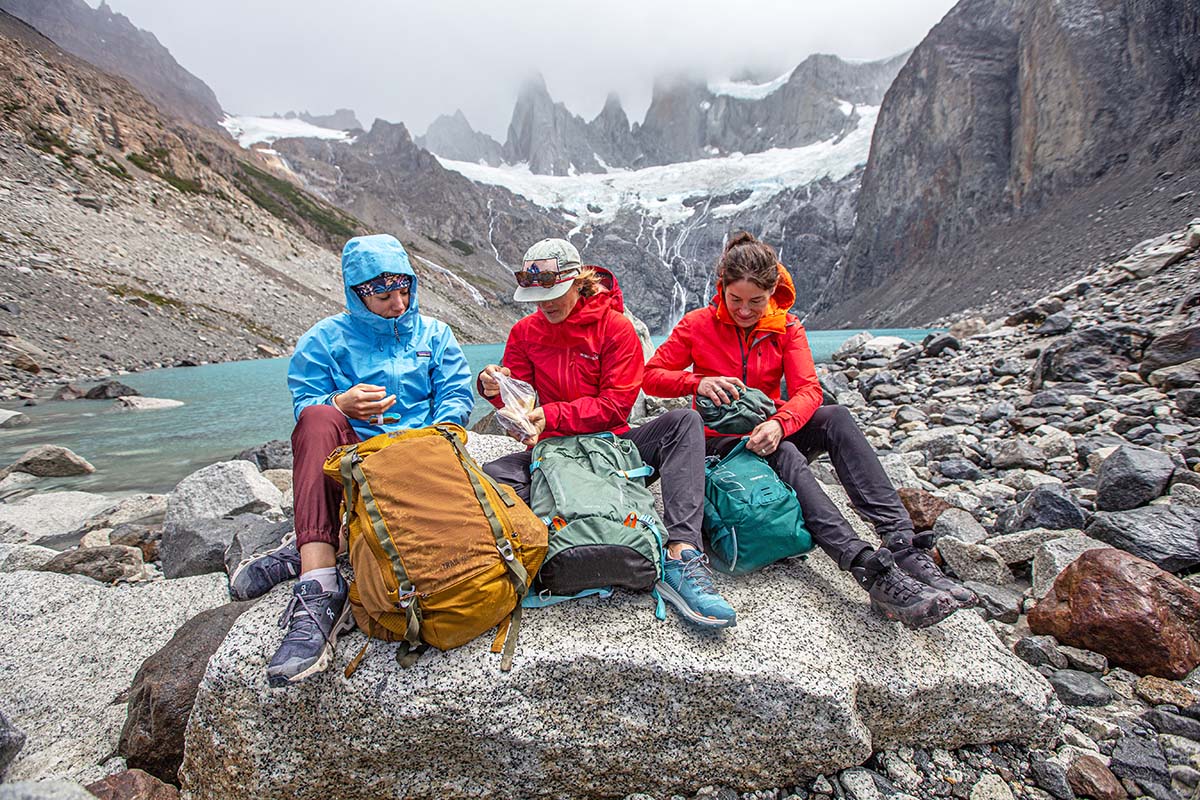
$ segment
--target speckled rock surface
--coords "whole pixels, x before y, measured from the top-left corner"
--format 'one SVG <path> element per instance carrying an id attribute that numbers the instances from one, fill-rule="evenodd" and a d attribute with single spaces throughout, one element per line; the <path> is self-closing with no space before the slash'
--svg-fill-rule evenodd
<path id="1" fill-rule="evenodd" d="M 182 623 L 199 611 L 228 602 L 227 584 L 223 575 L 113 587 L 87 583 L 76 577 L 40 572 L 0 573 L 0 704 L 10 720 L 28 735 L 27 742 L 5 775 L 11 781 L 63 778 L 88 783 L 108 774 L 98 764 L 114 752 L 126 714 L 125 702 L 112 703 L 127 687 L 144 659 L 164 645 Z"/>
<path id="2" fill-rule="evenodd" d="M 280 587 L 240 618 L 209 663 L 189 724 L 182 776 L 185 797 L 286 796 L 294 798 L 476 795 L 498 797 L 623 796 L 637 791 L 660 797 L 713 785 L 766 789 L 864 762 L 874 750 L 902 741 L 949 748 L 968 743 L 1055 735 L 1059 707 L 1046 681 L 1007 650 L 977 615 L 962 611 L 937 626 L 915 634 L 872 613 L 861 590 L 821 554 L 739 579 L 717 578 L 738 613 L 739 625 L 725 632 L 698 632 L 673 615 L 659 623 L 645 594 L 619 594 L 609 601 L 585 600 L 526 613 L 513 670 L 502 674 L 487 635 L 450 653 L 427 652 L 411 670 L 396 666 L 394 645 L 373 642 L 357 673 L 347 680 L 341 672 L 365 640 L 359 631 L 343 638 L 331 670 L 286 690 L 267 689 L 264 668 L 282 636 L 274 624 L 289 587 Z M 421 759 L 399 760 L 380 742 L 420 741 Z M 848 508 L 843 492 L 829 489 L 841 507 Z"/>
<path id="3" fill-rule="evenodd" d="M 79 784 L 67 781 L 20 781 L 0 785 L 0 800 L 95 800 L 95 796 Z"/>
<path id="4" fill-rule="evenodd" d="M 30 544 L 21 545 L 11 544 L 0 544 L 0 572 L 11 572 L 19 570 L 35 570 L 57 555 L 57 551 L 48 548 Z"/>
<path id="5" fill-rule="evenodd" d="M 33 542 L 44 537 L 67 533 L 78 528 L 94 516 L 102 513 L 116 505 L 116 501 L 106 496 L 92 493 L 67 491 L 63 492 L 40 493 L 9 503 L 0 504 L 0 522 L 9 523 L 8 527 L 0 524 L 0 542 L 14 544 Z"/>
<path id="6" fill-rule="evenodd" d="M 281 512 L 282 493 L 248 461 L 236 460 L 212 464 L 191 474 L 182 480 L 168 496 L 166 518 L 167 525 L 183 523 L 194 520 L 246 513 Z"/>

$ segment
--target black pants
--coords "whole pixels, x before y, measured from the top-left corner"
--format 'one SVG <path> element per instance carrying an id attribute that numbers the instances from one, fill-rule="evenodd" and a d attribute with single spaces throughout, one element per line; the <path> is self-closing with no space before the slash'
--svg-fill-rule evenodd
<path id="1" fill-rule="evenodd" d="M 781 442 L 776 452 L 766 459 L 782 480 L 795 490 L 802 509 L 806 525 L 816 543 L 845 571 L 861 552 L 875 548 L 858 537 L 849 523 L 822 489 L 809 466 L 809 460 L 824 452 L 830 455 L 834 468 L 855 509 L 873 524 L 882 541 L 898 554 L 912 546 L 913 524 L 874 451 L 846 407 L 835 405 L 821 406 L 803 428 Z M 735 446 L 739 438 L 709 438 L 707 445 L 708 454 L 724 455 Z"/>
<path id="2" fill-rule="evenodd" d="M 703 516 L 705 440 L 702 423 L 698 414 L 688 408 L 668 412 L 619 436 L 634 442 L 643 461 L 656 470 L 649 482 L 661 478 L 664 507 L 663 521 L 666 526 L 668 543 L 682 542 L 702 551 L 701 527 Z M 529 502 L 531 450 L 506 455 L 483 465 L 483 470 L 498 482 L 510 486 L 524 501 Z"/>

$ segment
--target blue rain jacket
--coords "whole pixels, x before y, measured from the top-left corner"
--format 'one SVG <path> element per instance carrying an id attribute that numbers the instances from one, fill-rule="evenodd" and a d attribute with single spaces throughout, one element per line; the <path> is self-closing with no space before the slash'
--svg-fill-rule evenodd
<path id="1" fill-rule="evenodd" d="M 468 363 L 448 324 L 419 313 L 417 277 L 400 242 L 390 235 L 373 235 L 349 239 L 342 253 L 342 270 L 347 310 L 318 322 L 299 339 L 289 365 L 288 380 L 297 420 L 304 408 L 316 404 L 330 404 L 334 395 L 361 383 L 377 385 L 396 395 L 396 402 L 383 416 L 400 418 L 398 422 L 371 425 L 364 421 L 351 419 L 350 423 L 362 439 L 384 432 L 423 427 L 446 421 L 465 425 L 473 406 L 472 377 Z M 386 272 L 411 275 L 409 308 L 400 317 L 389 319 L 372 313 L 351 287 Z"/>

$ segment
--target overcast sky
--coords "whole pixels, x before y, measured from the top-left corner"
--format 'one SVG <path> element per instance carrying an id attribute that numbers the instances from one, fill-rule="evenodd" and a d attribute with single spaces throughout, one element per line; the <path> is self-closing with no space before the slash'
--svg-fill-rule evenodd
<path id="1" fill-rule="evenodd" d="M 365 126 L 377 117 L 403 122 L 417 135 L 437 116 L 461 108 L 473 125 L 503 142 L 518 87 L 534 70 L 541 72 L 553 97 L 587 120 L 599 112 L 609 91 L 617 92 L 632 122 L 644 118 L 655 76 L 688 70 L 719 80 L 748 68 L 773 77 L 789 70 L 809 54 L 818 52 L 863 59 L 885 58 L 915 46 L 954 3 L 949 0 L 785 0 L 609 0 L 602 2 L 527 0 L 427 0 L 421 4 L 392 0 L 109 0 L 109 6 L 156 35 L 182 65 L 206 82 L 231 114 L 267 114 L 295 109 L 327 114 L 337 107 L 351 107 Z"/>

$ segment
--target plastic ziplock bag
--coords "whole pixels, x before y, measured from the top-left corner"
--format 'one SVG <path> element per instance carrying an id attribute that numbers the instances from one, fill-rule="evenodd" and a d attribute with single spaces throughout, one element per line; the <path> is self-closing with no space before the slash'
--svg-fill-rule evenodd
<path id="1" fill-rule="evenodd" d="M 537 434 L 536 427 L 529 421 L 528 415 L 537 405 L 537 395 L 532 386 L 525 382 L 498 373 L 493 376 L 500 385 L 500 396 L 505 406 L 497 411 L 496 419 L 506 433 L 524 442 Z"/>

